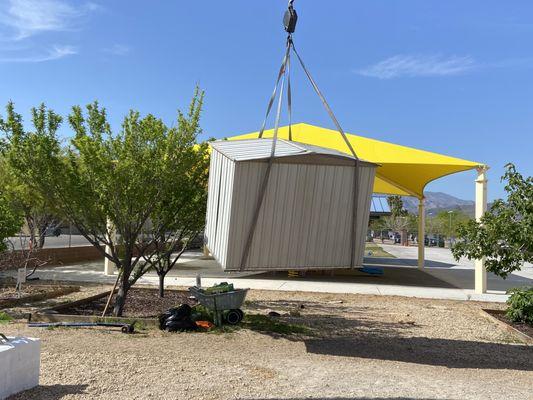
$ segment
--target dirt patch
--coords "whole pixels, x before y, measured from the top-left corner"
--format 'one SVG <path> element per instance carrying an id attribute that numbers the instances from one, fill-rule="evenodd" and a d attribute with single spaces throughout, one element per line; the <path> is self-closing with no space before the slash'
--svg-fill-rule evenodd
<path id="1" fill-rule="evenodd" d="M 514 337 L 479 312 L 480 308 L 502 308 L 506 305 L 466 302 L 433 300 L 399 297 L 263 291 L 250 290 L 244 311 L 250 315 L 267 315 L 271 310 L 280 314 L 275 321 L 305 325 L 311 333 L 289 335 L 263 330 L 264 319 L 257 321 L 258 329 L 242 329 L 229 332 L 173 334 L 152 329 L 129 336 L 107 330 L 59 329 L 48 330 L 27 327 L 19 322 L 2 326 L 3 333 L 36 336 L 42 340 L 41 386 L 16 396 L 9 400 L 32 399 L 182 399 L 402 399 L 526 399 L 530 397 L 533 378 L 533 347 L 517 343 Z"/>
<path id="2" fill-rule="evenodd" d="M 506 324 L 528 336 L 533 343 L 533 326 L 525 323 L 514 322 L 509 319 L 503 310 L 483 310 L 493 317 Z"/>
<path id="3" fill-rule="evenodd" d="M 141 288 L 133 288 L 128 292 L 127 301 L 124 310 L 123 316 L 127 318 L 153 318 L 170 308 L 185 304 L 193 305 L 197 303 L 193 300 L 189 299 L 190 295 L 188 291 L 180 290 L 166 290 L 164 299 L 159 297 L 157 289 Z M 94 300 L 84 304 L 78 304 L 72 307 L 62 308 L 59 313 L 66 315 L 101 315 L 104 310 L 108 297 L 106 296 L 99 299 Z M 112 306 L 105 315 L 111 316 L 112 312 Z"/>
<path id="4" fill-rule="evenodd" d="M 12 307 L 21 304 L 34 302 L 56 297 L 57 297 L 80 290 L 78 286 L 53 284 L 49 285 L 44 284 L 40 283 L 27 283 L 23 285 L 21 290 L 17 291 L 14 285 L 8 285 L 0 286 L 0 309 L 4 309 L 8 307 Z"/>
<path id="5" fill-rule="evenodd" d="M 77 283 L 69 282 L 69 284 L 74 286 L 79 290 L 52 297 L 43 299 L 25 300 L 23 303 L 13 304 L 2 310 L 13 316 L 16 318 L 27 318 L 28 315 L 39 310 L 57 306 L 65 303 L 70 302 L 91 296 L 105 291 L 110 290 L 110 286 L 101 284 Z M 39 285 L 64 286 L 55 281 L 39 280 Z"/>
<path id="6" fill-rule="evenodd" d="M 48 286 L 48 287 L 40 285 L 42 286 L 23 285 L 22 291 L 18 292 L 14 286 L 10 286 L 4 287 L 0 286 L 0 305 L 2 300 L 10 300 L 25 297 L 32 295 L 39 294 L 43 294 L 51 291 L 55 287 Z"/>

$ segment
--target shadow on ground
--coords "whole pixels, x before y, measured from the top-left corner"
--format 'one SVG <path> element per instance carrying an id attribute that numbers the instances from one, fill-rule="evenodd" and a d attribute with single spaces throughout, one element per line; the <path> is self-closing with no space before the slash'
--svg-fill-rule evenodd
<path id="1" fill-rule="evenodd" d="M 445 288 L 455 288 L 457 287 L 428 273 L 412 268 L 404 268 L 384 266 L 378 264 L 368 265 L 376 268 L 376 266 L 383 267 L 383 275 L 369 275 L 356 270 L 336 270 L 333 274 L 329 271 L 308 271 L 304 277 L 290 278 L 290 280 L 298 281 L 321 282 L 358 283 L 381 285 L 396 285 L 418 287 Z M 280 272 L 276 274 L 264 273 L 246 277 L 248 279 L 288 280 L 287 273 Z"/>
<path id="2" fill-rule="evenodd" d="M 66 385 L 56 384 L 54 385 L 40 385 L 36 387 L 17 394 L 9 397 L 5 400 L 16 400 L 33 399 L 37 399 L 41 398 L 49 400 L 58 400 L 64 398 L 65 396 L 85 393 L 88 386 L 87 384 L 71 385 Z"/>
<path id="3" fill-rule="evenodd" d="M 416 260 L 377 257 L 373 258 L 365 258 L 363 265 L 373 267 L 382 267 L 385 273 L 379 276 L 362 273 L 357 270 L 341 269 L 333 271 L 307 271 L 305 277 L 289 278 L 295 281 L 328 282 L 359 283 L 381 285 L 395 285 L 446 288 L 456 288 L 455 286 L 416 268 L 401 268 L 416 266 Z M 193 277 L 198 273 L 207 278 L 237 278 L 279 280 L 288 280 L 287 273 L 282 271 L 276 272 L 225 272 L 212 260 L 193 260 L 182 263 L 175 269 L 170 272 L 168 276 Z M 444 266 L 449 267 L 454 265 L 436 262 L 432 262 L 431 266 Z"/>
<path id="4" fill-rule="evenodd" d="M 396 361 L 437 366 L 444 366 L 450 368 L 499 369 L 508 369 L 528 371 L 533 371 L 533 348 L 525 345 L 518 345 L 434 338 L 418 337 L 405 337 L 370 333 L 354 336 L 313 339 L 305 339 L 304 342 L 308 352 L 316 354 Z"/>
<path id="5" fill-rule="evenodd" d="M 399 258 L 381 257 L 364 257 L 364 264 L 377 264 L 385 266 L 403 266 L 418 267 L 418 260 L 416 259 Z M 425 260 L 425 267 L 433 267 L 448 268 L 456 266 L 457 264 L 443 262 L 431 260 Z"/>
<path id="6" fill-rule="evenodd" d="M 307 334 L 282 336 L 287 339 L 304 343 L 308 353 L 333 356 L 360 358 L 411 363 L 451 368 L 502 369 L 533 371 L 533 346 L 518 344 L 497 343 L 472 340 L 460 340 L 441 338 L 421 337 L 420 327 L 413 320 L 383 321 L 380 316 L 369 312 L 368 308 L 342 304 L 331 304 L 308 301 L 303 302 L 291 301 L 260 301 L 247 303 L 247 309 L 265 315 L 267 310 L 278 310 L 282 315 L 274 320 L 307 327 Z M 267 331 L 257 331 L 276 338 L 281 336 Z M 303 310 L 300 306 L 305 303 Z"/>

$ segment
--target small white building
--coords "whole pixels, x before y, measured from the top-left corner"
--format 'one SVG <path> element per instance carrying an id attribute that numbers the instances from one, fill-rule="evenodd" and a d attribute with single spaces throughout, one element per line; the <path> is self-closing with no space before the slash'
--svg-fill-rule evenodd
<path id="1" fill-rule="evenodd" d="M 271 153 L 272 139 L 249 139 L 251 140 L 219 141 L 212 143 L 207 214 L 205 233 L 205 244 L 222 268 L 229 271 L 244 270 L 249 271 L 325 269 L 354 267 L 362 265 L 376 164 L 356 159 L 338 151 L 296 142 L 278 140 L 270 173 L 255 225 L 253 223 Z"/>

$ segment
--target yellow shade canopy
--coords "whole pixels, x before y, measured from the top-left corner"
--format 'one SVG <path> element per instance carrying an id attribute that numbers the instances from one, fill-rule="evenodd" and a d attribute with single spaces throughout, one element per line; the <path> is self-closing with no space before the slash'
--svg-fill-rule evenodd
<path id="1" fill-rule="evenodd" d="M 347 137 L 358 156 L 361 159 L 379 164 L 373 189 L 374 193 L 414 196 L 422 199 L 425 186 L 430 182 L 441 177 L 455 173 L 472 169 L 485 167 L 482 163 L 469 161 L 457 158 L 368 138 L 346 133 Z M 338 131 L 315 126 L 303 123 L 292 125 L 292 140 L 304 143 L 332 149 L 351 154 L 347 146 Z M 257 132 L 227 138 L 231 140 L 250 139 L 259 137 Z M 278 128 L 278 138 L 288 139 L 288 126 Z M 275 130 L 265 130 L 263 137 L 272 137 Z"/>

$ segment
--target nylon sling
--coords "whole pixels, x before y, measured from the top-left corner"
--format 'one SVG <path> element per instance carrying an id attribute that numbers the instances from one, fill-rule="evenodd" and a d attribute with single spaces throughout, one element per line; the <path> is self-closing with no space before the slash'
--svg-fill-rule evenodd
<path id="1" fill-rule="evenodd" d="M 281 80 L 271 151 L 266 171 L 261 184 L 257 201 L 241 260 L 240 271 L 244 270 L 249 254 L 259 216 L 267 188 L 272 167 L 275 157 L 275 149 L 277 140 L 281 110 L 285 77 L 287 78 L 287 93 L 288 115 L 289 122 L 288 129 L 288 137 L 292 142 L 292 97 L 290 81 L 290 55 L 291 47 L 310 83 L 326 110 L 354 158 L 355 163 L 354 167 L 352 220 L 351 239 L 351 250 L 350 265 L 353 269 L 355 265 L 355 246 L 358 199 L 359 169 L 359 159 L 341 126 L 321 91 L 309 72 L 295 47 L 292 39 L 297 17 L 292 5 L 294 0 L 289 0 L 289 8 L 284 18 L 285 28 L 288 33 L 286 49 L 285 55 L 277 77 L 276 83 L 272 94 L 269 100 L 265 117 L 258 137 L 262 139 L 265 129 L 267 120 L 277 93 L 278 87 Z M 285 21 L 288 13 L 295 19 L 291 23 Z"/>

